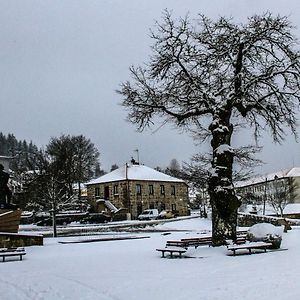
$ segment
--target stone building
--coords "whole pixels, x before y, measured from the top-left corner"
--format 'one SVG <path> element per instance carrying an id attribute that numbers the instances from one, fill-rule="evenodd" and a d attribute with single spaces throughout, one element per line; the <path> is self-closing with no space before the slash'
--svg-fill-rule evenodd
<path id="1" fill-rule="evenodd" d="M 235 185 L 237 195 L 239 195 L 244 203 L 251 203 L 260 204 L 268 202 L 271 199 L 280 195 L 284 195 L 288 203 L 300 203 L 300 168 L 295 167 L 290 169 L 280 171 L 262 176 L 255 177 L 248 180 L 236 182 Z"/>
<path id="2" fill-rule="evenodd" d="M 141 212 L 146 209 L 156 208 L 160 211 L 165 210 L 170 210 L 174 211 L 179 215 L 186 215 L 189 213 L 188 206 L 188 186 L 184 181 L 157 171 L 144 165 L 135 164 L 125 165 L 109 173 L 87 183 L 87 196 L 90 204 L 99 211 L 96 204 L 108 199 L 116 208 L 125 208 L 130 215 L 132 219 L 136 219 Z"/>

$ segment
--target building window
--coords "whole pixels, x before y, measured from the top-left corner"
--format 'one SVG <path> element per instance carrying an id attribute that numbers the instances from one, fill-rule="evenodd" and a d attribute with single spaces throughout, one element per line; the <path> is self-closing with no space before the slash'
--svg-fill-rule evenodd
<path id="1" fill-rule="evenodd" d="M 161 195 L 165 195 L 165 186 L 164 185 L 160 185 L 160 191 Z"/>
<path id="2" fill-rule="evenodd" d="M 136 184 L 136 193 L 137 195 L 141 195 L 142 193 L 142 189 L 141 184 Z"/>
<path id="3" fill-rule="evenodd" d="M 154 193 L 154 189 L 153 185 L 149 185 L 149 195 L 153 195 Z"/>
<path id="4" fill-rule="evenodd" d="M 174 195 L 175 197 L 176 192 L 175 185 L 171 185 L 171 195 Z"/>
<path id="5" fill-rule="evenodd" d="M 114 195 L 118 195 L 119 194 L 118 191 L 118 185 L 114 185 L 113 187 L 113 191 Z"/>
<path id="6" fill-rule="evenodd" d="M 101 188 L 97 187 L 95 189 L 95 197 L 100 197 L 100 189 Z"/>

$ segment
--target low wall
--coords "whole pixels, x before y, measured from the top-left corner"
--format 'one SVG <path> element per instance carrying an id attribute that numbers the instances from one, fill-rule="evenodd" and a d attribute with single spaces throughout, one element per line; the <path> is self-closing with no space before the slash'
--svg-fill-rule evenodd
<path id="1" fill-rule="evenodd" d="M 13 233 L 0 232 L 0 247 L 3 248 L 14 247 L 18 247 L 35 246 L 33 245 L 42 246 L 43 244 L 43 236 L 41 235 L 32 235 Z"/>
<path id="2" fill-rule="evenodd" d="M 298 222 L 297 221 L 293 222 L 294 221 L 289 219 L 278 217 L 274 217 L 258 215 L 253 214 L 239 213 L 238 216 L 238 226 L 243 227 L 249 227 L 254 225 L 258 223 L 269 223 L 275 226 L 285 226 L 285 230 L 292 228 L 289 226 L 294 225 L 299 225 L 297 224 Z"/>

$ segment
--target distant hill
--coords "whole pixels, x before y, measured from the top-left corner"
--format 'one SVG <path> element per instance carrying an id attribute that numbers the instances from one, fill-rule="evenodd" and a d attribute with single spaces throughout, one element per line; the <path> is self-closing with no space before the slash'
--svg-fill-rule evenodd
<path id="1" fill-rule="evenodd" d="M 40 151 L 38 147 L 32 143 L 32 141 L 29 142 L 25 140 L 17 140 L 13 134 L 4 135 L 1 131 L 0 133 L 0 155 L 7 156 L 11 156 L 15 158 L 11 161 L 10 168 L 14 171 L 21 171 L 30 170 L 35 167 L 32 164 L 32 159 L 31 159 L 34 155 Z"/>

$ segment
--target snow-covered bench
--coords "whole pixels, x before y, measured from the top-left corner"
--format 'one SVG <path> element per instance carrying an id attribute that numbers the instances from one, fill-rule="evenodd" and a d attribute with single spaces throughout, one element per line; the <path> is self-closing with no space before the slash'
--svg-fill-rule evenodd
<path id="1" fill-rule="evenodd" d="M 166 242 L 166 247 L 172 246 L 186 248 L 193 246 L 196 248 L 201 245 L 211 245 L 212 241 L 210 236 L 208 236 L 206 237 L 187 238 L 186 238 L 179 240 L 170 240 Z"/>
<path id="2" fill-rule="evenodd" d="M 24 255 L 26 255 L 25 249 L 23 247 L 20 247 L 16 248 L 0 248 L 0 257 L 2 257 L 2 261 L 5 262 L 5 258 L 8 257 L 19 256 L 21 261 Z"/>
<path id="3" fill-rule="evenodd" d="M 194 246 L 196 249 L 198 246 L 205 245 L 211 246 L 212 242 L 212 238 L 211 236 L 207 236 L 205 237 L 187 238 L 181 239 L 181 241 L 185 243 L 189 246 Z"/>
<path id="4" fill-rule="evenodd" d="M 185 242 L 180 240 L 168 240 L 166 243 L 166 247 L 175 247 L 188 248 L 188 243 Z"/>
<path id="5" fill-rule="evenodd" d="M 199 246 L 206 245 L 211 246 L 212 244 L 212 237 L 210 236 L 201 236 L 203 237 L 184 238 L 180 240 L 168 240 L 166 243 L 166 247 L 172 246 L 186 248 L 186 249 L 189 247 L 193 247 L 197 248 Z M 234 239 L 234 244 L 244 244 L 247 240 L 247 236 L 246 232 L 242 231 L 244 232 L 237 232 L 237 236 L 235 240 Z"/>
<path id="6" fill-rule="evenodd" d="M 164 248 L 159 248 L 155 250 L 158 251 L 162 253 L 162 257 L 165 257 L 165 253 L 170 253 L 171 258 L 173 258 L 173 254 L 176 253 L 180 256 L 178 257 L 182 257 L 182 254 L 186 252 L 187 250 L 187 249 L 180 247 L 168 247 Z"/>
<path id="7" fill-rule="evenodd" d="M 236 256 L 236 251 L 241 250 L 248 250 L 249 254 L 253 254 L 252 250 L 264 250 L 265 253 L 268 248 L 272 247 L 272 243 L 260 242 L 251 242 L 249 243 L 242 244 L 236 245 L 231 245 L 227 247 L 228 251 L 232 251 L 234 256 L 235 254 Z"/>

